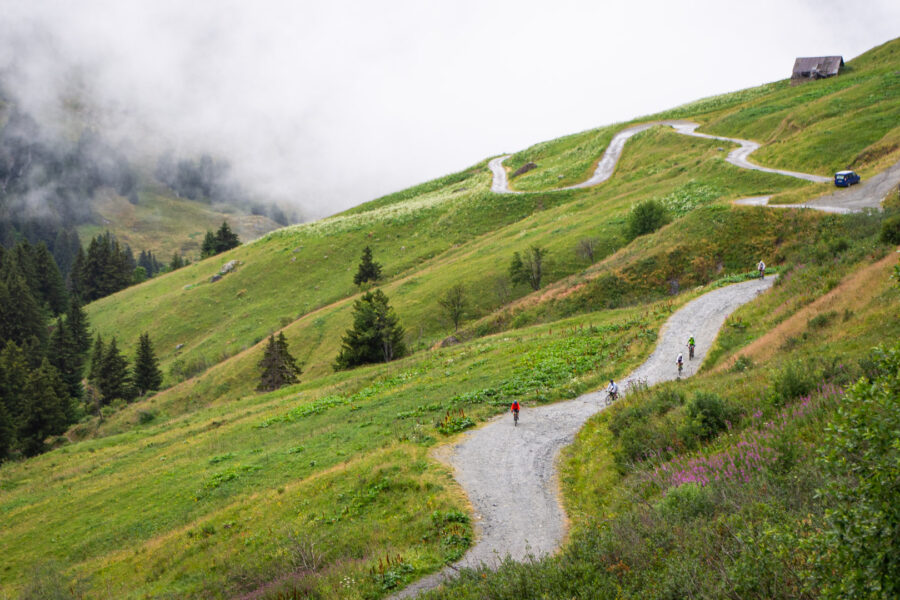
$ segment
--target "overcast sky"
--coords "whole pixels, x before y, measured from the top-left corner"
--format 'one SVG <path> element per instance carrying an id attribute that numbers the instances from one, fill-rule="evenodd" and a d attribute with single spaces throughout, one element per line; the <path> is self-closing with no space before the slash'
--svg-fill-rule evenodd
<path id="1" fill-rule="evenodd" d="M 0 68 L 13 95 L 48 121 L 61 91 L 71 94 L 76 84 L 104 109 L 91 118 L 114 136 L 128 139 L 139 149 L 172 144 L 184 152 L 210 151 L 229 159 L 246 184 L 258 194 L 291 201 L 309 216 L 320 216 L 470 165 L 491 155 L 519 150 L 533 143 L 664 109 L 695 99 L 789 77 L 795 56 L 840 54 L 849 59 L 900 34 L 900 2 L 893 0 L 796 0 L 733 2 L 726 0 L 580 0 L 327 1 L 127 0 L 0 0 Z"/>

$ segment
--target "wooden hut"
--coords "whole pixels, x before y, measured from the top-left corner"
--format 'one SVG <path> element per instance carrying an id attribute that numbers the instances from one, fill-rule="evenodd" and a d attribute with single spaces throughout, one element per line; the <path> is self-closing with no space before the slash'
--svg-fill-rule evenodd
<path id="1" fill-rule="evenodd" d="M 808 81 L 830 77 L 838 75 L 844 64 L 842 56 L 826 56 L 824 57 L 800 57 L 796 58 L 793 69 L 791 79 L 792 85 Z"/>

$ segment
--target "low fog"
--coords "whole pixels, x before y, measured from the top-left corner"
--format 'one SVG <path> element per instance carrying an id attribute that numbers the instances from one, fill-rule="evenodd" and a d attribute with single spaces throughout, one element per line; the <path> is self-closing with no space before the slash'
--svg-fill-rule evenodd
<path id="1" fill-rule="evenodd" d="M 182 155 L 209 153 L 230 163 L 242 186 L 257 198 L 291 203 L 307 218 L 323 216 L 373 198 L 543 140 L 657 111 L 702 97 L 789 77 L 795 56 L 842 54 L 847 60 L 897 35 L 900 3 L 890 0 L 849 3 L 823 0 L 732 3 L 718 0 L 648 2 L 536 1 L 375 2 L 112 0 L 0 0 L 0 82 L 6 94 L 56 135 L 66 135 L 73 109 L 111 142 L 149 159 L 170 148 Z"/>

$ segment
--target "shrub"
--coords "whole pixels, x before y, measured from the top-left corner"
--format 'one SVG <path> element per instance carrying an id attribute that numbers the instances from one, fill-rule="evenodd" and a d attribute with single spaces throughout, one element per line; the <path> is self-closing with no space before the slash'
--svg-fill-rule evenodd
<path id="1" fill-rule="evenodd" d="M 827 526 L 814 539 L 818 557 L 817 568 L 825 598 L 895 598 L 900 596 L 900 538 L 896 533 L 900 527 L 900 450 L 897 443 L 897 432 L 900 427 L 900 349 L 900 343 L 889 350 L 878 349 L 874 355 L 880 374 L 874 381 L 862 380 L 848 391 L 833 423 L 827 426 L 825 440 L 818 460 L 831 481 L 818 493 L 830 509 L 826 513 Z"/>
<path id="2" fill-rule="evenodd" d="M 895 245 L 900 244 L 900 215 L 894 215 L 894 216 L 886 218 L 882 223 L 880 238 L 882 242 Z"/>
<path id="3" fill-rule="evenodd" d="M 706 516 L 712 513 L 715 505 L 710 495 L 709 490 L 695 483 L 689 483 L 669 489 L 664 498 L 655 507 L 667 521 L 685 522 L 701 516 Z"/>
<path id="4" fill-rule="evenodd" d="M 692 436 L 702 441 L 707 441 L 717 436 L 719 432 L 727 428 L 728 423 L 733 417 L 732 412 L 721 398 L 714 393 L 702 392 L 697 392 L 687 406 L 688 421 L 684 432 L 688 442 Z"/>
<path id="5" fill-rule="evenodd" d="M 753 361 L 749 357 L 741 355 L 737 358 L 731 368 L 732 372 L 744 372 L 752 368 L 754 365 Z"/>
<path id="6" fill-rule="evenodd" d="M 800 362 L 792 362 L 787 364 L 773 376 L 768 396 L 769 401 L 774 405 L 780 407 L 792 400 L 805 396 L 815 389 L 819 378 L 810 366 Z"/>
<path id="7" fill-rule="evenodd" d="M 634 206 L 628 217 L 626 230 L 630 240 L 655 231 L 670 221 L 665 205 L 656 200 L 650 199 Z"/>

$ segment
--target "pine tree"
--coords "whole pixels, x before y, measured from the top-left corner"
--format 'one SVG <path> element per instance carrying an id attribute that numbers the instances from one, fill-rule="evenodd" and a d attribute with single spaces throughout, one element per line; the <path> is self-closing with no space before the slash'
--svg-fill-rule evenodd
<path id="1" fill-rule="evenodd" d="M 379 280 L 381 276 L 381 265 L 375 262 L 372 257 L 372 252 L 370 247 L 366 246 L 363 251 L 360 264 L 359 263 L 358 271 L 354 277 L 354 284 L 358 286 L 369 281 L 375 282 Z"/>
<path id="2" fill-rule="evenodd" d="M 162 374 L 159 369 L 158 360 L 155 354 L 149 337 L 149 333 L 143 333 L 140 336 L 134 363 L 133 381 L 138 394 L 143 395 L 148 392 L 158 390 L 162 384 Z"/>
<path id="3" fill-rule="evenodd" d="M 217 254 L 217 242 L 215 234 L 211 231 L 207 231 L 201 247 L 201 257 L 206 258 Z"/>
<path id="4" fill-rule="evenodd" d="M 0 354 L 0 400 L 5 406 L 13 423 L 17 422 L 24 409 L 24 400 L 23 395 L 29 372 L 28 365 L 23 351 L 12 341 L 7 341 Z"/>
<path id="5" fill-rule="evenodd" d="M 12 449 L 16 442 L 15 428 L 11 417 L 5 405 L 0 400 L 0 463 L 9 457 Z"/>
<path id="6" fill-rule="evenodd" d="M 216 234 L 216 245 L 217 253 L 224 252 L 240 245 L 238 235 L 231 230 L 227 222 L 223 222 Z"/>
<path id="7" fill-rule="evenodd" d="M 261 391 L 272 391 L 297 382 L 301 373 L 294 357 L 290 354 L 284 334 L 280 332 L 277 338 L 271 334 L 262 359 L 258 364 L 262 371 L 259 385 L 257 389 Z"/>
<path id="8" fill-rule="evenodd" d="M 68 301 L 66 290 L 62 276 L 55 260 L 45 245 L 41 243 L 33 247 L 32 254 L 32 262 L 37 273 L 36 288 L 32 290 L 39 302 L 46 303 L 54 315 L 62 314 L 66 310 Z"/>
<path id="9" fill-rule="evenodd" d="M 47 338 L 47 333 L 45 325 L 45 317 L 24 280 L 15 269 L 5 263 L 0 271 L 0 340 L 10 340 L 22 346 L 30 337 L 35 337 L 43 344 Z"/>
<path id="10" fill-rule="evenodd" d="M 106 348 L 101 361 L 97 381 L 97 386 L 100 392 L 104 404 L 108 404 L 115 399 L 122 399 L 129 401 L 133 398 L 128 363 L 117 346 L 116 338 L 114 336 Z"/>
<path id="11" fill-rule="evenodd" d="M 93 344 L 93 349 L 88 377 L 89 382 L 96 387 L 99 384 L 101 369 L 106 350 L 102 339 L 99 332 Z"/>
<path id="12" fill-rule="evenodd" d="M 335 370 L 347 369 L 361 364 L 387 362 L 406 355 L 407 351 L 404 341 L 404 331 L 394 310 L 390 307 L 388 298 L 379 290 L 367 293 L 354 303 L 354 326 L 346 332 L 342 338 L 342 347 L 333 366 Z"/>
<path id="13" fill-rule="evenodd" d="M 85 358 L 91 346 L 91 341 L 88 329 L 89 325 L 87 316 L 83 309 L 79 298 L 75 296 L 70 300 L 65 323 L 79 353 Z"/>
<path id="14" fill-rule="evenodd" d="M 68 274 L 66 282 L 70 294 L 79 298 L 88 298 L 84 281 L 84 274 L 86 262 L 86 255 L 83 249 L 79 246 L 77 250 Z"/>
<path id="15" fill-rule="evenodd" d="M 174 252 L 169 264 L 169 272 L 174 271 L 184 266 L 184 260 L 182 256 L 178 252 Z"/>
<path id="16" fill-rule="evenodd" d="M 23 452 L 27 456 L 34 456 L 46 450 L 45 440 L 48 436 L 63 434 L 68 423 L 67 410 L 68 398 L 60 394 L 60 390 L 64 387 L 57 371 L 45 360 L 40 368 L 34 371 L 29 375 L 24 392 L 25 405 L 18 433 Z"/>
<path id="17" fill-rule="evenodd" d="M 67 328 L 66 323 L 59 318 L 50 339 L 48 348 L 47 357 L 51 365 L 57 370 L 66 386 L 67 396 L 74 398 L 81 398 L 83 394 L 82 379 L 84 364 L 84 355 L 79 349 L 77 343 L 72 336 L 72 332 Z"/>

